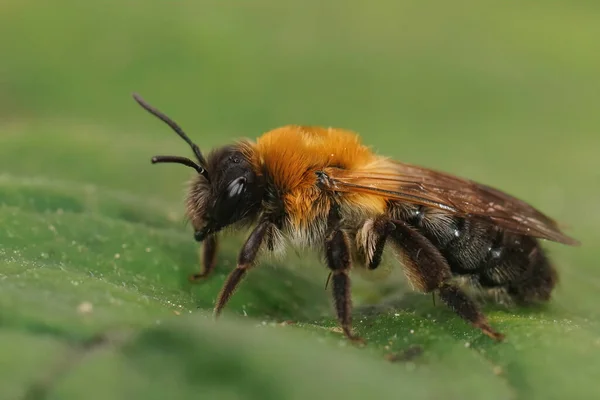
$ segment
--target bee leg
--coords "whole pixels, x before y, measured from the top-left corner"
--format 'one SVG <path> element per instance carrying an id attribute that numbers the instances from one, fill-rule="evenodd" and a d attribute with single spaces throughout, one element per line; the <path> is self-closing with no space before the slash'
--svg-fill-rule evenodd
<path id="1" fill-rule="evenodd" d="M 451 281 L 452 275 L 447 261 L 438 250 L 426 237 L 403 222 L 394 220 L 396 228 L 391 234 L 392 241 L 400 250 L 406 270 L 406 274 L 415 287 L 426 293 L 438 290 L 440 298 L 454 311 L 465 320 L 469 322 L 475 327 L 481 329 L 483 333 L 495 340 L 500 341 L 504 338 L 504 335 L 494 330 L 489 324 L 487 319 L 476 304 L 464 291 Z"/>
<path id="2" fill-rule="evenodd" d="M 265 241 L 265 238 L 270 234 L 271 222 L 262 222 L 254 229 L 246 241 L 241 250 L 238 259 L 237 267 L 229 274 L 219 294 L 214 311 L 215 318 L 219 316 L 222 310 L 236 289 L 238 285 L 246 274 L 248 269 L 252 267 L 258 253 Z"/>
<path id="3" fill-rule="evenodd" d="M 457 286 L 447 283 L 443 283 L 439 288 L 440 298 L 452 309 L 460 316 L 471 323 L 475 327 L 481 329 L 484 334 L 497 341 L 501 341 L 505 338 L 503 334 L 494 330 L 489 324 L 486 317 L 484 316 L 475 303 L 464 291 Z"/>
<path id="4" fill-rule="evenodd" d="M 390 221 L 388 217 L 384 215 L 372 220 L 367 221 L 363 227 L 360 236 L 362 243 L 357 243 L 365 250 L 367 261 L 367 269 L 372 270 L 377 269 L 382 260 L 383 251 L 385 247 L 388 237 L 395 228 L 395 224 Z"/>
<path id="5" fill-rule="evenodd" d="M 327 239 L 325 245 L 325 253 L 328 266 L 331 271 L 332 292 L 337 316 L 342 329 L 346 337 L 352 341 L 364 344 L 365 340 L 357 336 L 352 333 L 352 327 L 350 281 L 349 273 L 351 265 L 351 261 L 349 243 L 347 235 L 341 230 L 334 230 Z"/>
<path id="6" fill-rule="evenodd" d="M 218 240 L 216 235 L 212 235 L 205 239 L 202 245 L 202 271 L 199 273 L 191 274 L 188 279 L 192 282 L 200 280 L 208 277 L 214 269 L 216 265 L 216 255 L 218 247 Z"/>

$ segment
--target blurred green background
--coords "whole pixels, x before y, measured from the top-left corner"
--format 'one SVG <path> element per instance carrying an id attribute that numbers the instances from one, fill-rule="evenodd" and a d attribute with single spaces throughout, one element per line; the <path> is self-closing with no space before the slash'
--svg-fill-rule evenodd
<path id="1" fill-rule="evenodd" d="M 420 2 L 317 2 L 73 1 L 3 0 L 0 4 L 0 352 L 0 397 L 5 398 L 245 398 L 305 398 L 312 396 L 443 398 L 598 398 L 597 372 L 600 367 L 599 288 L 600 112 L 600 6 L 596 1 Z M 175 119 L 205 151 L 240 137 L 253 137 L 284 124 L 337 126 L 357 131 L 374 150 L 393 157 L 475 179 L 517 195 L 563 223 L 567 231 L 584 243 L 579 249 L 547 243 L 561 274 L 561 284 L 551 305 L 533 310 L 487 309 L 493 325 L 508 335 L 508 343 L 496 346 L 425 295 L 404 294 L 393 309 L 356 310 L 356 328 L 371 344 L 365 349 L 351 349 L 340 340 L 323 285 L 328 271 L 315 259 L 291 253 L 285 261 L 268 260 L 254 270 L 234 298 L 223 321 L 214 325 L 207 316 L 225 275 L 232 268 L 242 236 L 224 242 L 215 278 L 192 288 L 184 278 L 197 268 L 196 246 L 182 216 L 184 185 L 191 172 L 179 166 L 150 166 L 149 158 L 156 154 L 190 155 L 189 149 L 169 129 L 140 109 L 129 96 L 134 90 Z M 378 304 L 382 298 L 381 284 L 356 281 L 356 303 Z M 415 360 L 389 364 L 383 355 L 404 351 L 412 345 L 424 350 Z M 297 323 L 287 328 L 277 324 L 287 319 Z"/>

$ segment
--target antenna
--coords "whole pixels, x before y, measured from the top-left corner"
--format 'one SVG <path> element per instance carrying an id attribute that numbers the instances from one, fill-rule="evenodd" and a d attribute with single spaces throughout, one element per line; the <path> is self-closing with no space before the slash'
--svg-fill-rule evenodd
<path id="1" fill-rule="evenodd" d="M 184 157 L 176 156 L 154 156 L 151 160 L 153 164 L 160 163 L 178 163 L 195 169 L 199 174 L 204 175 L 206 172 L 206 170 L 193 161 L 188 158 Z"/>
<path id="2" fill-rule="evenodd" d="M 185 133 L 177 123 L 160 111 L 146 102 L 141 96 L 136 93 L 133 93 L 133 97 L 138 104 L 147 111 L 164 122 L 184 140 L 192 149 L 199 163 L 198 164 L 187 158 L 176 156 L 156 156 L 152 158 L 152 163 L 179 163 L 195 169 L 198 173 L 202 175 L 210 182 L 208 173 L 204 167 L 206 165 L 206 161 L 199 148 Z"/>

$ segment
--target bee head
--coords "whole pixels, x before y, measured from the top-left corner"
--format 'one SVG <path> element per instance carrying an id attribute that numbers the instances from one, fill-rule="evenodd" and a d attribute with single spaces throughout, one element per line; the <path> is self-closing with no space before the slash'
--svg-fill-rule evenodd
<path id="1" fill-rule="evenodd" d="M 217 149 L 209 154 L 207 163 L 210 181 L 208 181 L 202 176 L 195 177 L 192 181 L 187 200 L 187 213 L 195 229 L 195 237 L 197 241 L 201 241 L 208 236 L 217 232 L 224 228 L 233 224 L 252 221 L 257 214 L 261 205 L 264 185 L 260 176 L 255 171 L 252 164 L 242 146 L 238 145 L 232 145 Z"/>
<path id="2" fill-rule="evenodd" d="M 244 143 L 223 147 L 213 151 L 206 160 L 200 150 L 174 121 L 147 103 L 139 95 L 133 94 L 134 99 L 145 109 L 169 125 L 193 149 L 197 162 L 185 157 L 175 156 L 156 156 L 152 158 L 152 163 L 178 163 L 195 169 L 199 174 L 192 179 L 187 199 L 187 216 L 190 220 L 195 230 L 195 240 L 200 241 L 230 225 L 247 221 L 256 216 L 261 205 L 264 185 L 253 167 Z"/>

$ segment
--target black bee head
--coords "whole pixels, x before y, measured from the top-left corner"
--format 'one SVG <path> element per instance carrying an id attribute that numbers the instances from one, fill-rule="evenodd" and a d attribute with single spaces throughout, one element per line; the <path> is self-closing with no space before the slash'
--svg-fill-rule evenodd
<path id="1" fill-rule="evenodd" d="M 251 161 L 239 145 L 232 145 L 218 149 L 210 154 L 208 158 L 208 170 L 211 178 L 210 183 L 200 177 L 194 179 L 188 198 L 188 216 L 194 222 L 196 240 L 201 241 L 207 236 L 217 232 L 230 225 L 242 222 L 249 222 L 256 216 L 261 206 L 264 190 L 264 185 L 261 178 L 256 172 Z"/>
<path id="2" fill-rule="evenodd" d="M 261 205 L 264 190 L 264 186 L 253 166 L 248 151 L 251 147 L 246 143 L 241 142 L 237 144 L 220 148 L 210 153 L 208 159 L 203 156 L 199 148 L 174 121 L 157 109 L 150 105 L 138 95 L 134 93 L 133 98 L 146 110 L 170 126 L 191 148 L 194 153 L 196 161 L 180 156 L 156 156 L 152 158 L 152 163 L 178 163 L 195 169 L 199 175 L 193 177 L 187 199 L 187 215 L 194 227 L 196 240 L 200 241 L 230 225 L 241 222 L 250 221 L 257 215 Z"/>

